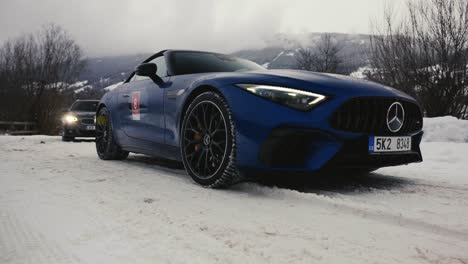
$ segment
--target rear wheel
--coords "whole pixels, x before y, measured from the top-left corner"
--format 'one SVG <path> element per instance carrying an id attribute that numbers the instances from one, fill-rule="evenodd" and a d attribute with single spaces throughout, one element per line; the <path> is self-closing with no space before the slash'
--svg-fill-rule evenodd
<path id="1" fill-rule="evenodd" d="M 224 188 L 241 181 L 241 176 L 235 166 L 235 128 L 230 109 L 224 99 L 218 94 L 214 92 L 205 92 L 194 99 L 189 106 L 184 116 L 181 131 L 181 151 L 183 163 L 188 173 L 194 181 L 203 186 L 214 188 Z"/>
<path id="2" fill-rule="evenodd" d="M 96 138 L 95 140 L 97 153 L 99 157 L 104 160 L 121 160 L 127 158 L 129 154 L 129 152 L 122 150 L 120 146 L 116 143 L 113 135 L 112 124 L 110 114 L 105 106 L 99 110 L 99 111 L 96 117 Z"/>

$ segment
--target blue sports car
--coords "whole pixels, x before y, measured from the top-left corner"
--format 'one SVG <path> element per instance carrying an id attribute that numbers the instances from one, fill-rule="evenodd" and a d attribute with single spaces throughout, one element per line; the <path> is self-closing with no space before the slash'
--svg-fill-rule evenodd
<path id="1" fill-rule="evenodd" d="M 381 167 L 400 165 L 423 161 L 419 147 L 422 135 L 422 112 L 416 101 L 408 95 L 395 89 L 374 83 L 344 76 L 295 70 L 268 70 L 250 61 L 217 53 L 179 50 L 164 50 L 152 56 L 139 65 L 124 83 L 104 96 L 99 103 L 96 115 L 96 147 L 98 156 L 104 160 L 125 159 L 132 152 L 181 161 L 194 181 L 204 186 L 216 188 L 227 187 L 241 180 L 250 173 L 269 172 L 313 172 L 333 170 L 344 170 L 352 172 L 369 172 Z"/>

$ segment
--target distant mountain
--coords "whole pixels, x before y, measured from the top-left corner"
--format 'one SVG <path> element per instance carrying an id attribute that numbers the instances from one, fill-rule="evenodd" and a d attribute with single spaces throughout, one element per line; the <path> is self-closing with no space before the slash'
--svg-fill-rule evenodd
<path id="1" fill-rule="evenodd" d="M 80 80 L 87 80 L 89 85 L 92 85 L 96 88 L 102 88 L 112 84 L 126 79 L 136 66 L 145 59 L 151 55 L 149 54 L 138 54 L 134 55 L 114 56 L 91 58 L 87 59 L 86 64 L 87 62 L 86 70 L 80 75 Z"/>
<path id="2" fill-rule="evenodd" d="M 78 80 L 84 85 L 82 86 L 75 85 L 76 89 L 77 97 L 83 98 L 105 93 L 104 88 L 122 81 L 128 77 L 135 67 L 142 61 L 152 55 L 150 54 L 135 54 L 137 55 L 114 56 L 91 58 L 87 59 L 87 67 Z M 232 53 L 232 55 L 251 60 L 270 69 L 296 69 L 296 58 L 298 49 L 302 46 L 313 48 L 323 33 L 311 33 L 309 34 L 278 34 L 266 41 L 266 47 L 262 49 L 250 49 L 242 50 Z M 340 55 L 344 62 L 339 70 L 344 74 L 349 74 L 356 71 L 360 68 L 368 65 L 367 52 L 369 44 L 369 35 L 332 33 L 332 36 L 337 39 L 342 47 Z"/>
<path id="3" fill-rule="evenodd" d="M 296 56 L 300 47 L 309 47 L 314 48 L 321 37 L 322 33 L 311 33 L 306 35 L 290 36 L 283 34 L 277 35 L 275 39 L 268 41 L 268 47 L 261 49 L 243 50 L 233 53 L 233 55 L 254 61 L 270 69 L 296 69 Z M 356 35 L 348 34 L 330 33 L 338 42 L 341 47 L 340 57 L 344 60 L 339 70 L 342 74 L 349 74 L 355 71 L 359 68 L 368 64 L 367 51 L 369 47 L 369 35 Z"/>

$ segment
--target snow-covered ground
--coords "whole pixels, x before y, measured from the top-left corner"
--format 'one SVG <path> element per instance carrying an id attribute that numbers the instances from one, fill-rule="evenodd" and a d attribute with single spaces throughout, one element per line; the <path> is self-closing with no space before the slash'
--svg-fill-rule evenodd
<path id="1" fill-rule="evenodd" d="M 93 142 L 86 141 L 70 143 L 61 142 L 59 137 L 36 136 L 24 137 L 0 136 L 0 263 L 192 263 L 468 263 L 468 144 L 452 142 L 423 142 L 422 147 L 425 161 L 419 164 L 383 169 L 368 177 L 357 177 L 348 175 L 291 180 L 292 185 L 279 181 L 277 187 L 255 183 L 243 183 L 229 190 L 213 190 L 203 188 L 193 183 L 178 164 L 133 154 L 126 161 L 101 161 L 96 156 Z M 429 141 L 442 141 L 434 135 Z"/>

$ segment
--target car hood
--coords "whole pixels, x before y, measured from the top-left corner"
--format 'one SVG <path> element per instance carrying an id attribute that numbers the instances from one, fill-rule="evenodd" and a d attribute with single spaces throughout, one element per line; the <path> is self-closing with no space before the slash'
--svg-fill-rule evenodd
<path id="1" fill-rule="evenodd" d="M 75 115 L 79 117 L 94 117 L 96 113 L 94 112 L 83 112 L 71 111 L 68 113 Z"/>
<path id="2" fill-rule="evenodd" d="M 331 95 L 347 94 L 352 93 L 357 96 L 393 96 L 402 97 L 414 101 L 412 97 L 400 91 L 390 87 L 373 82 L 348 76 L 334 74 L 320 73 L 296 70 L 267 70 L 263 71 L 224 73 L 214 74 L 206 78 L 216 78 L 225 84 L 248 83 L 277 85 L 294 88 Z"/>

